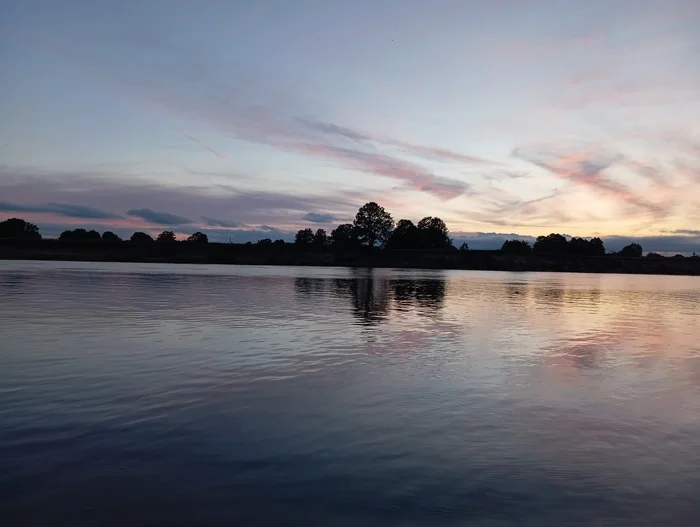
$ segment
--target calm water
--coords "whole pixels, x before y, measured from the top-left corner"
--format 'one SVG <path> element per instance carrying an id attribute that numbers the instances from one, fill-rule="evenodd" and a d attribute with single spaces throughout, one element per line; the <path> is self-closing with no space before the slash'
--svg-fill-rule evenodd
<path id="1" fill-rule="evenodd" d="M 0 515 L 3 525 L 335 525 L 670 525 L 700 525 L 700 279 L 682 277 L 413 271 L 32 262 L 0 262 Z"/>

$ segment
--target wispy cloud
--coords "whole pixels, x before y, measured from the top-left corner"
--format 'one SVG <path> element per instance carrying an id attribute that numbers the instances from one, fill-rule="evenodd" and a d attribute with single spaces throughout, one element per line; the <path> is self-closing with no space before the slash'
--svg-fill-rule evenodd
<path id="1" fill-rule="evenodd" d="M 596 151 L 584 150 L 563 152 L 555 148 L 531 147 L 518 147 L 513 150 L 512 155 L 541 168 L 567 181 L 587 187 L 600 194 L 662 217 L 667 212 L 662 204 L 650 202 L 647 198 L 634 191 L 630 187 L 603 174 L 607 169 L 624 159 L 621 154 L 600 150 Z"/>
<path id="2" fill-rule="evenodd" d="M 15 203 L 25 202 L 31 197 L 47 200 L 65 202 L 89 200 L 91 206 L 109 208 L 122 211 L 131 210 L 169 211 L 171 215 L 188 220 L 189 224 L 195 224 L 190 218 L 198 218 L 202 224 L 216 223 L 223 228 L 239 228 L 237 224 L 249 226 L 263 224 L 294 228 L 300 228 L 305 221 L 300 218 L 309 211 L 327 211 L 340 217 L 352 216 L 362 204 L 374 197 L 355 191 L 330 190 L 319 193 L 298 194 L 270 191 L 242 189 L 234 185 L 218 186 L 212 190 L 212 186 L 167 186 L 148 180 L 148 173 L 133 172 L 135 177 L 125 178 L 118 170 L 113 172 L 106 168 L 102 172 L 92 169 L 87 171 L 38 169 L 29 167 L 10 167 L 0 165 L 0 195 Z M 232 210 L 236 213 L 235 221 L 227 218 Z"/>
<path id="3" fill-rule="evenodd" d="M 101 210 L 97 208 L 85 205 L 81 205 L 58 203 L 52 202 L 44 204 L 37 204 L 33 205 L 13 203 L 0 201 L 0 211 L 7 212 L 12 212 L 25 213 L 29 212 L 54 214 L 67 217 L 91 219 L 119 219 L 121 216 Z"/>
<path id="4" fill-rule="evenodd" d="M 159 225 L 184 225 L 194 223 L 190 219 L 177 215 L 165 212 L 161 212 L 146 208 L 139 209 L 132 209 L 127 212 L 127 215 L 140 218 L 148 222 Z"/>
<path id="5" fill-rule="evenodd" d="M 326 213 L 322 213 L 308 212 L 301 218 L 307 221 L 314 223 L 320 223 L 325 224 L 334 222 L 336 219 L 334 215 Z"/>
<path id="6" fill-rule="evenodd" d="M 228 159 L 230 158 L 227 155 L 217 150 L 210 146 L 200 139 L 184 131 L 178 127 L 174 127 L 175 130 L 188 139 L 202 147 L 204 149 L 212 153 L 221 158 Z"/>
<path id="7" fill-rule="evenodd" d="M 308 128 L 330 136 L 338 136 L 358 142 L 381 144 L 396 147 L 412 154 L 432 160 L 457 162 L 461 164 L 483 166 L 502 166 L 502 163 L 480 157 L 459 152 L 445 148 L 416 144 L 386 137 L 373 136 L 336 124 L 313 119 L 296 118 L 297 122 Z"/>
<path id="8" fill-rule="evenodd" d="M 376 174 L 401 181 L 408 188 L 432 194 L 441 199 L 446 200 L 452 199 L 469 191 L 470 187 L 466 182 L 457 179 L 439 176 L 419 165 L 393 156 L 375 152 L 370 152 L 342 147 L 317 144 L 319 145 L 307 145 L 305 151 L 316 155 L 335 160 L 341 163 L 344 167 L 369 173 Z"/>
<path id="9" fill-rule="evenodd" d="M 204 216 L 201 216 L 201 218 L 206 225 L 218 227 L 232 228 L 236 228 L 245 227 L 246 225 L 242 223 L 233 221 L 212 218 Z"/>

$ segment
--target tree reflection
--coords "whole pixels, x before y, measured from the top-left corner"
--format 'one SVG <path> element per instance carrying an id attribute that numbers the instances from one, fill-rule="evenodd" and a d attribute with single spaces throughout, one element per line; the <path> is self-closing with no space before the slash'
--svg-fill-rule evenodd
<path id="1" fill-rule="evenodd" d="M 376 326 L 387 319 L 392 309 L 399 312 L 405 312 L 417 308 L 422 315 L 432 315 L 442 308 L 446 294 L 446 287 L 444 278 L 393 278 L 389 275 L 369 269 L 353 269 L 350 276 L 346 278 L 325 279 L 302 277 L 295 278 L 294 285 L 297 294 L 320 304 L 324 295 L 350 302 L 353 314 L 361 326 Z"/>
<path id="2" fill-rule="evenodd" d="M 303 296 L 321 294 L 324 292 L 327 286 L 327 280 L 321 278 L 297 277 L 294 281 L 294 288 L 296 293 Z"/>
<path id="3" fill-rule="evenodd" d="M 396 309 L 400 311 L 406 311 L 414 307 L 417 307 L 427 314 L 433 314 L 439 310 L 443 305 L 446 292 L 445 289 L 445 281 L 442 279 L 424 279 L 399 279 L 391 280 L 390 287 L 393 294 Z"/>
<path id="4" fill-rule="evenodd" d="M 353 277 L 348 279 L 335 279 L 335 293 L 340 297 L 348 297 L 352 303 L 353 313 L 362 326 L 374 326 L 386 319 L 389 312 L 390 297 L 386 279 L 376 279 L 373 270 L 353 270 Z"/>

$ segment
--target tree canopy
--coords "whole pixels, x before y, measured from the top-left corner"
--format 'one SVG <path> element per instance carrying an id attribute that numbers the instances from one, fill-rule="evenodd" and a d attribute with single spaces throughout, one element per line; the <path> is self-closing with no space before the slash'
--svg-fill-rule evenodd
<path id="1" fill-rule="evenodd" d="M 162 231 L 157 237 L 156 241 L 160 243 L 172 243 L 177 241 L 176 238 L 175 233 L 172 231 Z"/>
<path id="2" fill-rule="evenodd" d="M 4 238 L 28 240 L 39 240 L 42 238 L 36 225 L 19 218 L 11 218 L 4 221 L 0 222 L 0 239 Z"/>
<path id="3" fill-rule="evenodd" d="M 148 234 L 144 232 L 134 232 L 130 239 L 130 242 L 138 244 L 145 244 L 150 243 L 154 241 L 152 237 Z"/>
<path id="4" fill-rule="evenodd" d="M 314 240 L 314 232 L 309 228 L 305 228 L 307 229 L 302 229 L 297 232 L 295 238 L 295 244 L 303 246 L 309 246 L 313 244 Z"/>
<path id="5" fill-rule="evenodd" d="M 538 236 L 533 247 L 533 252 L 540 254 L 544 253 L 555 254 L 564 254 L 568 253 L 569 245 L 566 237 L 560 234 L 553 233 L 546 236 Z"/>
<path id="6" fill-rule="evenodd" d="M 121 242 L 122 240 L 119 236 L 114 233 L 110 231 L 105 231 L 102 235 L 102 240 L 108 242 Z"/>
<path id="7" fill-rule="evenodd" d="M 620 250 L 618 254 L 619 256 L 628 257 L 641 257 L 643 253 L 642 246 L 636 243 L 631 243 Z"/>
<path id="8" fill-rule="evenodd" d="M 198 231 L 198 232 L 193 233 L 192 235 L 187 238 L 187 242 L 193 243 L 204 244 L 208 244 L 209 240 L 207 234 Z"/>
<path id="9" fill-rule="evenodd" d="M 437 217 L 425 217 L 419 221 L 417 226 L 420 236 L 420 240 L 421 248 L 432 249 L 444 249 L 452 247 L 452 242 L 449 236 L 449 232 L 444 221 Z"/>
<path id="10" fill-rule="evenodd" d="M 341 224 L 331 232 L 330 241 L 331 246 L 336 249 L 350 249 L 358 247 L 360 244 L 355 227 L 351 224 Z"/>
<path id="11" fill-rule="evenodd" d="M 401 219 L 396 225 L 387 242 L 387 248 L 394 249 L 417 249 L 420 245 L 420 231 L 411 220 L 405 219 Z"/>
<path id="12" fill-rule="evenodd" d="M 95 230 L 86 231 L 88 230 L 79 228 L 77 229 L 64 231 L 60 234 L 59 239 L 61 241 L 100 241 L 102 238 L 99 232 Z"/>
<path id="13" fill-rule="evenodd" d="M 522 256 L 531 254 L 532 248 L 528 242 L 523 240 L 514 239 L 512 240 L 506 240 L 503 244 L 501 248 L 501 252 L 508 254 L 518 255 Z"/>
<path id="14" fill-rule="evenodd" d="M 324 229 L 318 229 L 314 234 L 313 238 L 313 242 L 314 247 L 323 249 L 329 246 L 329 239 L 327 234 Z"/>
<path id="15" fill-rule="evenodd" d="M 362 206 L 358 211 L 354 221 L 354 225 L 358 238 L 362 244 L 371 247 L 378 245 L 385 245 L 391 235 L 394 225 L 393 217 L 382 207 L 375 202 L 369 202 Z"/>

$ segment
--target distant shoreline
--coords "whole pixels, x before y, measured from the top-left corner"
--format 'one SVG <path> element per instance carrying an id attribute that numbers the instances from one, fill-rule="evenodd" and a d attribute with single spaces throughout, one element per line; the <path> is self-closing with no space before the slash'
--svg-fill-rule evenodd
<path id="1" fill-rule="evenodd" d="M 315 250 L 290 244 L 268 246 L 210 243 L 202 245 L 182 244 L 153 244 L 142 245 L 125 242 L 63 242 L 56 240 L 33 241 L 0 241 L 0 260 L 31 260 L 142 263 L 257 265 L 400 268 L 460 270 L 610 273 L 700 276 L 700 257 L 645 257 L 635 258 L 615 256 L 537 255 L 522 256 L 505 254 L 500 251 L 472 250 L 467 251 L 447 250 L 425 251 L 368 249 L 349 251 Z"/>

